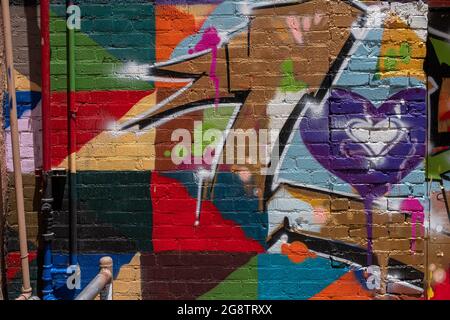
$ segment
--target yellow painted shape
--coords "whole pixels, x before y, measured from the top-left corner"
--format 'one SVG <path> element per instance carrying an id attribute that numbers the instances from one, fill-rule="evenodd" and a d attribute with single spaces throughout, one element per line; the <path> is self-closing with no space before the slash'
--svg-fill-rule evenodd
<path id="1" fill-rule="evenodd" d="M 286 189 L 289 194 L 295 198 L 309 204 L 315 209 L 323 209 L 327 214 L 331 211 L 329 209 L 330 207 L 330 198 L 317 198 L 313 196 L 310 194 L 303 193 L 300 188 L 297 190 L 293 188 L 288 188 L 290 189 Z"/>
<path id="2" fill-rule="evenodd" d="M 424 57 L 426 56 L 426 43 L 399 17 L 392 14 L 385 22 L 379 61 L 378 65 L 381 79 L 392 77 L 414 77 L 421 81 L 426 81 L 426 76 L 423 70 Z M 400 53 L 401 44 L 406 44 L 409 48 L 409 54 L 407 59 L 403 59 Z M 395 61 L 395 69 L 391 70 L 386 67 L 393 61 Z M 394 51 L 397 55 L 393 57 L 389 55 Z"/>
<path id="3" fill-rule="evenodd" d="M 121 267 L 119 272 L 113 283 L 113 300 L 142 300 L 141 279 L 141 269 L 140 260 L 141 254 L 137 253 L 128 264 L 126 264 Z"/>
<path id="4" fill-rule="evenodd" d="M 431 281 L 428 282 L 427 293 L 427 299 L 430 300 L 434 297 L 434 292 L 431 286 Z M 429 273 L 429 279 L 432 279 L 433 275 L 433 273 L 431 270 Z"/>
<path id="5" fill-rule="evenodd" d="M 210 5 L 202 4 L 200 5 L 178 5 L 176 6 L 177 10 L 184 12 L 193 16 L 195 20 L 196 26 L 198 28 L 200 28 L 204 22 L 214 10 L 217 6 L 218 5 Z"/>
<path id="6" fill-rule="evenodd" d="M 16 70 L 15 71 L 15 80 L 16 90 L 21 91 L 34 91 L 39 92 L 41 91 L 41 87 L 35 83 L 31 81 L 30 80 L 30 79 Z"/>

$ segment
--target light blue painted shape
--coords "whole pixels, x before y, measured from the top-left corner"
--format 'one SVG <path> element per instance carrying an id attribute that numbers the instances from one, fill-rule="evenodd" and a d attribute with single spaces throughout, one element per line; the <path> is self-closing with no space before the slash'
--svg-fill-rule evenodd
<path id="1" fill-rule="evenodd" d="M 340 268 L 333 268 L 329 259 L 319 257 L 315 258 L 308 258 L 303 262 L 298 264 L 291 262 L 286 255 L 278 254 L 262 254 L 258 256 L 258 299 L 267 300 L 305 300 L 310 298 L 320 292 L 345 274 L 349 271 L 348 267 Z"/>

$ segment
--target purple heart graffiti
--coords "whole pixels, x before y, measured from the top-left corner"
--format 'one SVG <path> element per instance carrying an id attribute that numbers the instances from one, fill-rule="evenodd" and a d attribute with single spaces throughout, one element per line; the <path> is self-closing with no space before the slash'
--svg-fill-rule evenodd
<path id="1" fill-rule="evenodd" d="M 333 89 L 328 99 L 322 106 L 314 105 L 308 107 L 300 124 L 301 137 L 310 152 L 320 164 L 336 176 L 349 183 L 360 194 L 364 201 L 367 218 L 368 256 L 368 264 L 371 265 L 372 245 L 372 207 L 373 201 L 387 193 L 393 184 L 398 183 L 416 167 L 424 158 L 426 151 L 426 105 L 425 101 L 426 90 L 418 88 L 411 88 L 399 92 L 393 95 L 378 108 L 363 96 L 343 89 Z"/>

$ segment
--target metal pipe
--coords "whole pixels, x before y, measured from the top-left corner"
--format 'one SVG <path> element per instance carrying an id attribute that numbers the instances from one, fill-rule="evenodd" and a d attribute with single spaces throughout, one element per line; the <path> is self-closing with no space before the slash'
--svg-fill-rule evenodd
<path id="1" fill-rule="evenodd" d="M 44 196 L 42 199 L 41 213 L 43 216 L 44 231 L 42 235 L 43 241 L 43 254 L 42 285 L 43 300 L 56 300 L 56 299 L 53 293 L 53 280 L 52 271 L 53 267 L 52 250 L 52 241 L 54 237 L 53 228 L 53 210 L 52 203 L 53 205 L 52 184 L 52 172 L 50 171 L 45 173 L 44 192 Z"/>
<path id="2" fill-rule="evenodd" d="M 2 0 L 2 8 L 5 45 L 7 69 L 7 77 L 9 98 L 10 114 L 10 124 L 13 158 L 13 162 L 15 185 L 15 193 L 18 219 L 19 239 L 22 273 L 22 293 L 17 300 L 24 300 L 30 298 L 32 293 L 32 289 L 30 281 L 30 276 L 27 244 L 26 223 L 24 205 L 23 188 L 21 164 L 20 153 L 20 144 L 18 128 L 16 92 L 15 87 L 15 74 L 13 56 L 13 49 L 11 31 L 10 13 L 8 0 Z"/>
<path id="3" fill-rule="evenodd" d="M 449 221 L 450 221 L 450 210 L 447 198 L 446 191 L 444 183 L 444 180 L 441 180 L 440 182 L 440 186 L 443 197 L 443 198 Z"/>
<path id="4" fill-rule="evenodd" d="M 49 125 L 50 109 L 50 34 L 49 26 L 50 22 L 50 5 L 49 0 L 40 0 L 40 7 L 41 51 L 41 91 L 42 99 L 41 103 L 42 121 L 42 133 L 43 183 L 43 196 L 41 200 L 41 213 L 43 216 L 43 225 L 44 231 L 42 235 L 43 250 L 42 283 L 42 296 L 44 300 L 57 300 L 53 293 L 53 283 L 52 270 L 53 266 L 52 253 L 52 241 L 54 237 L 53 228 L 53 197 L 51 165 L 50 142 L 50 129 Z"/>
<path id="5" fill-rule="evenodd" d="M 96 296 L 100 294 L 100 300 L 112 300 L 112 292 L 113 270 L 113 261 L 111 257 L 102 257 L 100 260 L 100 271 L 97 275 L 84 289 L 74 300 L 93 300 Z"/>
<path id="6" fill-rule="evenodd" d="M 77 184 L 76 169 L 76 148 L 77 142 L 76 138 L 77 128 L 76 118 L 77 112 L 75 97 L 76 86 L 75 77 L 75 29 L 66 22 L 67 40 L 67 75 L 68 113 L 68 137 L 69 173 L 68 177 L 69 181 L 69 204 L 70 226 L 70 265 L 78 265 L 78 260 L 77 256 L 78 252 L 77 239 L 77 192 L 76 188 Z M 66 13 L 70 15 L 70 8 L 73 4 L 73 1 L 69 0 L 66 3 Z"/>
<path id="7" fill-rule="evenodd" d="M 50 111 L 50 92 L 51 88 L 50 83 L 50 32 L 49 28 L 50 22 L 50 5 L 49 0 L 40 0 L 40 17 L 41 39 L 41 93 L 42 99 L 41 103 L 42 121 L 42 135 L 43 169 L 44 173 L 48 172 L 51 168 L 50 129 L 49 125 Z"/>

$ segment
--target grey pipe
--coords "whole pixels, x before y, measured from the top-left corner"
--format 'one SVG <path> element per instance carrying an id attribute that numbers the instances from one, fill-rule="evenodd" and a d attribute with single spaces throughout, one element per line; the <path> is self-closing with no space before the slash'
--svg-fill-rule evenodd
<path id="1" fill-rule="evenodd" d="M 113 261 L 111 257 L 102 257 L 100 260 L 100 271 L 97 275 L 83 290 L 74 300 L 94 300 L 96 296 L 100 294 L 100 300 L 112 300 L 112 292 L 113 270 Z"/>

